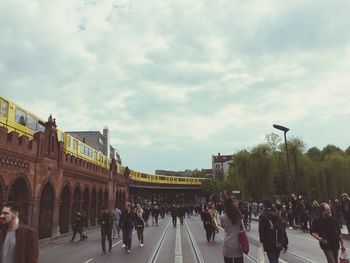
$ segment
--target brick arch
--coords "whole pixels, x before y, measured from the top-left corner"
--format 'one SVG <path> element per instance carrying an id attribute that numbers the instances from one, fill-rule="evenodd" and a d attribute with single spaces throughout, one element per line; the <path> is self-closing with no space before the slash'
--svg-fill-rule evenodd
<path id="1" fill-rule="evenodd" d="M 76 212 L 81 210 L 82 197 L 83 193 L 82 189 L 80 184 L 75 184 L 73 188 L 72 203 L 71 218 L 71 222 L 73 222 L 75 213 Z"/>
<path id="2" fill-rule="evenodd" d="M 61 234 L 66 233 L 69 231 L 70 206 L 70 205 L 72 198 L 71 188 L 70 183 L 66 181 L 62 186 L 60 190 L 60 194 L 59 198 L 60 202 L 59 213 L 59 231 Z"/>
<path id="3" fill-rule="evenodd" d="M 10 185 L 8 194 L 7 199 L 9 201 L 15 201 L 21 204 L 22 208 L 22 213 L 20 216 L 20 221 L 26 224 L 29 222 L 29 215 L 30 203 L 32 199 L 32 193 L 31 189 L 30 184 L 27 177 L 21 174 L 15 177 L 12 181 Z"/>
<path id="4" fill-rule="evenodd" d="M 27 176 L 24 174 L 20 174 L 22 173 L 18 174 L 10 181 L 10 183 L 8 189 L 9 189 L 7 194 L 7 200 L 10 201 L 12 201 L 8 199 L 11 189 L 15 182 L 19 179 L 23 179 L 25 182 L 29 191 L 29 200 L 33 200 L 33 194 L 32 187 L 29 181 Z"/>
<path id="5" fill-rule="evenodd" d="M 103 204 L 103 190 L 100 188 L 97 193 L 97 214 L 98 216 L 101 212 L 101 211 Z"/>
<path id="6" fill-rule="evenodd" d="M 107 206 L 108 208 L 109 203 L 108 190 L 106 189 L 104 189 L 103 194 L 103 206 Z"/>
<path id="7" fill-rule="evenodd" d="M 94 185 L 91 191 L 90 198 L 90 223 L 92 226 L 96 225 L 96 215 L 97 197 L 97 193 L 96 188 Z"/>
<path id="8" fill-rule="evenodd" d="M 52 182 L 48 181 L 48 182 L 44 184 L 40 192 L 40 198 L 39 219 L 39 229 L 38 233 L 40 239 L 44 238 L 51 237 L 52 233 L 53 213 L 54 209 L 55 197 L 55 192 L 54 187 Z"/>
<path id="9" fill-rule="evenodd" d="M 84 190 L 82 196 L 82 213 L 85 218 L 89 218 L 90 208 L 90 194 L 89 187 L 85 185 Z"/>

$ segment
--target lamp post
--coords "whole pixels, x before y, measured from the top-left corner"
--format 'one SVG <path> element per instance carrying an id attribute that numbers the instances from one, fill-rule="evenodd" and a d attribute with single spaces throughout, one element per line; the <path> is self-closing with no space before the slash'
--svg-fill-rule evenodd
<path id="1" fill-rule="evenodd" d="M 287 143 L 286 134 L 289 130 L 289 128 L 280 125 L 274 124 L 273 123 L 273 127 L 276 129 L 283 131 L 284 133 L 285 146 L 287 162 L 288 169 L 287 174 L 288 172 L 287 181 L 287 187 L 288 195 L 292 194 L 291 193 L 291 174 L 290 164 L 288 150 Z M 294 188 L 293 191 L 294 193 Z"/>

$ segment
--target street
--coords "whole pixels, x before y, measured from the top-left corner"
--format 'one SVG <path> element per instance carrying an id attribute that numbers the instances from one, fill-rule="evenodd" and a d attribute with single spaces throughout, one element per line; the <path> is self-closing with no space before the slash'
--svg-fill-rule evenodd
<path id="1" fill-rule="evenodd" d="M 122 243 L 120 238 L 113 240 L 113 247 L 111 252 L 103 256 L 101 252 L 101 245 L 100 232 L 99 228 L 87 231 L 88 240 L 81 242 L 70 242 L 70 237 L 64 238 L 54 243 L 41 248 L 40 251 L 40 262 L 45 263 L 50 263 L 69 262 L 73 263 L 122 262 L 157 262 L 162 263 L 173 262 L 177 263 L 182 262 L 186 263 L 197 262 L 213 263 L 214 262 L 223 262 L 222 251 L 221 253 L 223 238 L 223 229 L 220 228 L 220 233 L 216 235 L 214 244 L 208 245 L 206 240 L 205 233 L 201 220 L 199 216 L 195 216 L 185 219 L 184 225 L 180 226 L 178 219 L 177 229 L 172 226 L 170 216 L 160 220 L 158 227 L 150 226 L 145 228 L 144 235 L 145 240 L 143 247 L 139 247 L 136 232 L 133 233 L 133 241 L 130 255 L 126 254 L 124 249 L 121 248 Z M 287 230 L 289 239 L 289 248 L 287 253 L 281 255 L 280 263 L 291 262 L 300 263 L 305 262 L 322 263 L 326 261 L 322 251 L 320 249 L 317 241 L 312 238 L 309 234 L 305 234 L 297 230 Z M 250 244 L 250 252 L 245 258 L 245 262 L 257 262 L 255 260 L 259 244 L 258 239 L 258 227 L 257 222 L 252 221 L 252 229 L 248 233 Z M 345 241 L 346 247 L 349 248 L 349 242 Z"/>

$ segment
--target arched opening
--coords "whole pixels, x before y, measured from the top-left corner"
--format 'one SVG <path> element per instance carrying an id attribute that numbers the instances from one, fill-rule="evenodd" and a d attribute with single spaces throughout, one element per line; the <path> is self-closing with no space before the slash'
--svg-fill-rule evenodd
<path id="1" fill-rule="evenodd" d="M 61 193 L 60 202 L 59 218 L 59 222 L 60 232 L 61 234 L 69 232 L 69 210 L 71 198 L 70 191 L 68 185 L 66 185 L 63 189 Z"/>
<path id="2" fill-rule="evenodd" d="M 22 223 L 27 224 L 28 222 L 28 216 L 30 192 L 29 188 L 25 179 L 21 177 L 16 180 L 12 185 L 9 193 L 8 200 L 9 201 L 14 201 L 20 203 L 22 207 L 22 212 L 20 216 L 20 220 Z"/>
<path id="3" fill-rule="evenodd" d="M 71 215 L 71 222 L 73 223 L 74 221 L 75 213 L 79 211 L 80 211 L 81 203 L 81 191 L 79 187 L 77 186 L 74 191 L 73 195 L 73 199 Z"/>
<path id="4" fill-rule="evenodd" d="M 97 206 L 97 213 L 100 214 L 101 212 L 103 200 L 103 195 L 102 190 L 100 190 L 98 195 Z"/>
<path id="5" fill-rule="evenodd" d="M 2 183 L 2 180 L 0 180 L 0 206 L 1 208 L 3 204 L 4 192 L 4 187 Z"/>
<path id="6" fill-rule="evenodd" d="M 89 209 L 90 197 L 88 188 L 85 188 L 83 195 L 82 212 L 82 214 L 86 219 L 89 218 Z"/>
<path id="7" fill-rule="evenodd" d="M 107 206 L 108 208 L 109 203 L 108 194 L 107 190 L 104 191 L 103 206 Z"/>
<path id="8" fill-rule="evenodd" d="M 92 226 L 95 226 L 96 224 L 96 199 L 97 201 L 96 191 L 97 190 L 93 189 L 91 194 L 90 211 L 90 221 Z"/>
<path id="9" fill-rule="evenodd" d="M 44 187 L 41 194 L 40 200 L 39 221 L 39 239 L 50 237 L 51 237 L 52 233 L 53 207 L 54 209 L 54 194 L 53 189 L 50 183 L 47 183 Z"/>

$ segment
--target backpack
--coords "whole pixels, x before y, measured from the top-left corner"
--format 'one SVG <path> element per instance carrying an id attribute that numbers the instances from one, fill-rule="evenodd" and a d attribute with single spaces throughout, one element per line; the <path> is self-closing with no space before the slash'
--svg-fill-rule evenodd
<path id="1" fill-rule="evenodd" d="M 275 240 L 277 248 L 278 247 L 281 247 L 285 249 L 287 249 L 288 245 L 288 237 L 285 228 L 281 219 L 279 216 L 275 216 L 277 217 L 266 217 L 267 220 L 269 224 L 269 230 L 272 232 L 274 232 L 273 235 L 277 239 Z"/>

